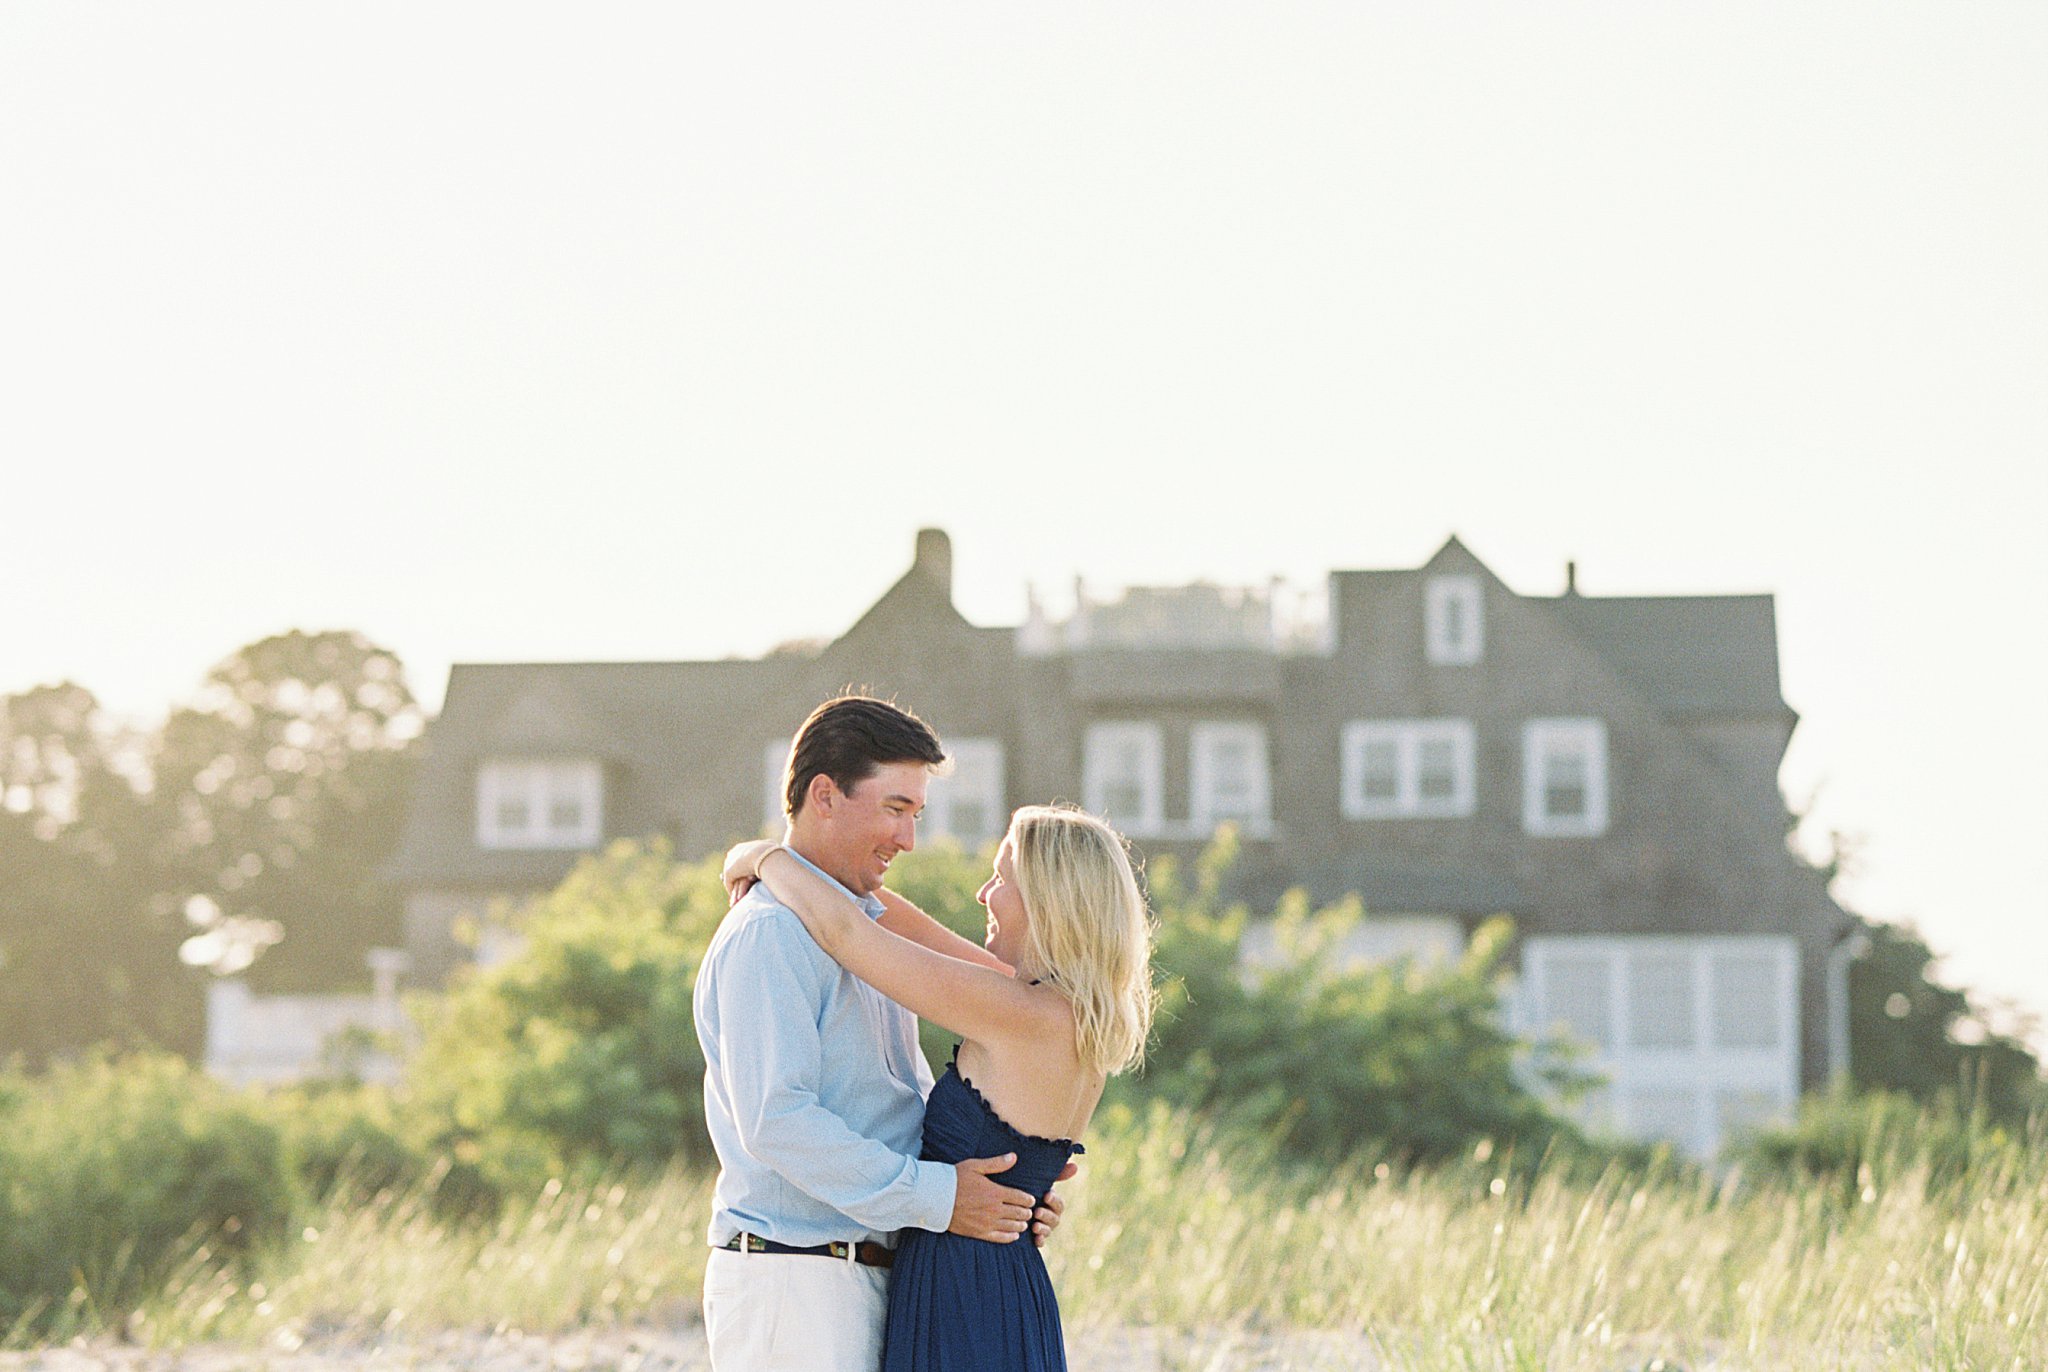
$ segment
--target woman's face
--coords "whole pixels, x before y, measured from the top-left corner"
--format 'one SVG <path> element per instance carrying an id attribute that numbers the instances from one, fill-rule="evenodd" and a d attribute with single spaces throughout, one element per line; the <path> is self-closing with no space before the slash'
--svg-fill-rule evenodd
<path id="1" fill-rule="evenodd" d="M 1020 960 L 1027 946 L 1028 920 L 1021 895 L 1016 884 L 1013 842 L 1006 838 L 997 852 L 993 873 L 979 890 L 976 898 L 988 911 L 985 941 L 987 950 L 1014 968 L 1021 968 Z"/>

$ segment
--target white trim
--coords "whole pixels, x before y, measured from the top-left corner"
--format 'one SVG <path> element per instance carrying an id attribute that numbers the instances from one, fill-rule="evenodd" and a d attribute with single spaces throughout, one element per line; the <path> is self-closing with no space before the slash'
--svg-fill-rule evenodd
<path id="1" fill-rule="evenodd" d="M 1594 1052 L 1578 1065 L 1606 1078 L 1607 1086 L 1582 1114 L 1585 1123 L 1639 1138 L 1665 1137 L 1694 1156 L 1712 1156 L 1738 1122 L 1788 1117 L 1798 1097 L 1801 1036 L 1797 944 L 1787 936 L 1548 936 L 1528 939 L 1522 957 L 1520 1025 L 1527 1034 L 1548 1034 L 1567 1022 L 1572 1003 L 1557 1003 L 1568 966 L 1581 981 L 1572 999 L 1595 1020 L 1577 1025 L 1574 1036 L 1594 1044 Z M 1651 986 L 1641 974 L 1654 965 L 1679 976 Z M 1675 1006 L 1681 1015 L 1658 1022 L 1656 1011 Z"/>
<path id="2" fill-rule="evenodd" d="M 767 742 L 763 747 L 763 799 L 762 832 L 772 838 L 782 838 L 787 826 L 787 815 L 784 808 L 784 787 L 791 750 L 794 742 L 793 737 L 787 736 Z"/>
<path id="3" fill-rule="evenodd" d="M 1453 818 L 1471 815 L 1475 802 L 1475 736 L 1472 722 L 1464 719 L 1356 721 L 1345 724 L 1341 737 L 1341 808 L 1348 819 L 1415 818 Z M 1395 793 L 1390 798 L 1365 794 L 1367 752 L 1373 746 L 1392 747 L 1395 767 Z M 1426 746 L 1449 746 L 1451 767 L 1451 792 L 1445 796 L 1426 796 L 1422 793 L 1423 753 Z"/>
<path id="4" fill-rule="evenodd" d="M 597 847 L 602 833 L 602 764 L 592 759 L 556 760 L 501 758 L 483 761 L 478 771 L 476 841 L 485 849 L 580 849 Z M 557 823 L 556 807 L 566 803 L 576 806 L 574 824 Z M 523 808 L 523 823 L 508 823 L 510 806 Z"/>
<path id="5" fill-rule="evenodd" d="M 1129 836 L 1156 837 L 1165 831 L 1163 800 L 1163 731 L 1158 723 L 1128 721 L 1090 724 L 1084 740 L 1084 801 L 1090 811 L 1106 817 Z M 1118 813 L 1110 806 L 1112 788 L 1125 785 L 1134 786 L 1138 794 L 1136 813 Z M 1136 762 L 1136 775 L 1126 776 L 1112 774 L 1112 767 L 1123 762 Z"/>
<path id="6" fill-rule="evenodd" d="M 1606 833 L 1609 821 L 1608 737 L 1605 721 L 1597 718 L 1545 718 L 1525 721 L 1523 732 L 1523 827 L 1527 834 L 1542 836 L 1591 836 Z M 1554 766 L 1575 758 L 1584 765 L 1584 806 L 1579 814 L 1551 814 L 1548 809 L 1549 784 Z"/>
<path id="7" fill-rule="evenodd" d="M 1469 665 L 1479 663 L 1483 653 L 1484 628 L 1482 587 L 1478 576 L 1449 576 L 1429 577 L 1426 586 L 1425 640 L 1427 660 L 1434 665 Z"/>
<path id="8" fill-rule="evenodd" d="M 1847 1082 L 1852 1076 L 1849 976 L 1853 962 L 1869 949 L 1868 937 L 1859 929 L 1852 935 L 1839 941 L 1829 950 L 1826 961 L 1825 984 L 1828 1077 L 1831 1083 Z"/>
<path id="9" fill-rule="evenodd" d="M 970 850 L 1001 836 L 1007 825 L 1008 815 L 1004 803 L 1004 750 L 999 740 L 984 738 L 946 739 L 944 746 L 954 765 L 949 775 L 929 779 L 926 807 L 919 821 L 919 836 L 950 837 Z"/>
<path id="10" fill-rule="evenodd" d="M 1212 833 L 1218 824 L 1227 821 L 1236 822 L 1248 837 L 1263 837 L 1271 832 L 1271 791 L 1266 728 L 1261 724 L 1244 721 L 1212 721 L 1193 724 L 1190 741 L 1190 826 L 1203 834 Z M 1231 806 L 1217 792 L 1221 777 L 1218 766 L 1219 755 L 1230 748 L 1243 748 L 1249 773 L 1244 779 L 1247 790 L 1240 803 Z"/>

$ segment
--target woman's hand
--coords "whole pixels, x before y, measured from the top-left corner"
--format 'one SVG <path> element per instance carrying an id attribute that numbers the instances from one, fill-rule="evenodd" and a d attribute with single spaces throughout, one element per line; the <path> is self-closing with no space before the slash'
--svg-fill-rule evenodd
<path id="1" fill-rule="evenodd" d="M 737 844 L 728 850 L 720 878 L 728 893 L 729 905 L 736 904 L 758 880 L 757 867 L 763 855 L 778 844 L 770 840 L 753 840 Z"/>

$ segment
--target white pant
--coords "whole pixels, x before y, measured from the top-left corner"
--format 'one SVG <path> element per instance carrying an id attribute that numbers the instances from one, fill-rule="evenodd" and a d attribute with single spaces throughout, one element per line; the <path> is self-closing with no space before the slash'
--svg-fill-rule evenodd
<path id="1" fill-rule="evenodd" d="M 878 1372 L 887 1304 L 888 1270 L 822 1256 L 746 1253 L 716 1248 L 709 1254 L 704 1283 L 704 1319 L 714 1372 Z"/>

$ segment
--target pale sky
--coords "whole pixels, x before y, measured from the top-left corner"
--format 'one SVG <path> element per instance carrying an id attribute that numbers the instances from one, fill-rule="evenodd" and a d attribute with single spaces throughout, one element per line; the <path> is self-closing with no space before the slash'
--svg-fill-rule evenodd
<path id="1" fill-rule="evenodd" d="M 904 569 L 918 525 L 952 532 L 961 609 L 979 623 L 1016 623 L 1027 584 L 1316 581 L 1332 568 L 1416 565 L 1455 531 L 1516 590 L 1553 593 L 1573 557 L 1587 593 L 1776 592 L 1786 699 L 1804 716 L 1783 777 L 1790 797 L 1861 843 L 1844 899 L 1869 916 L 1916 919 L 1963 983 L 2048 1011 L 2048 739 L 2040 619 L 2048 578 L 2048 8 L 2037 3 L 1892 5 L 910 5 L 104 4 L 11 0 L 0 29 L 0 693 L 68 676 L 128 713 L 159 714 L 235 646 L 286 628 L 357 627 L 401 654 L 431 704 L 452 660 L 717 657 L 841 631 Z"/>

